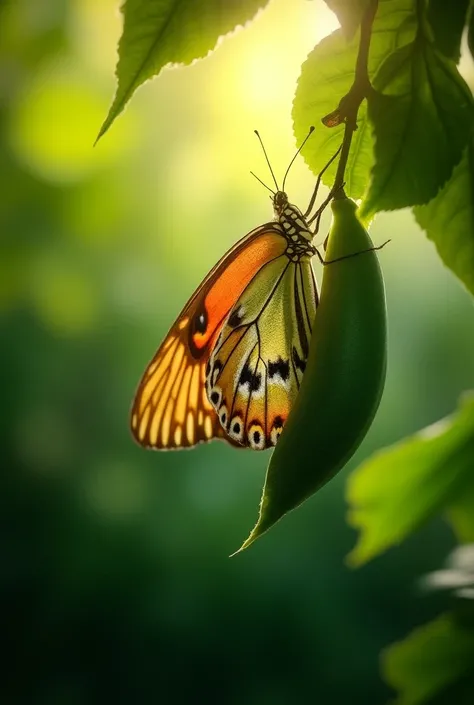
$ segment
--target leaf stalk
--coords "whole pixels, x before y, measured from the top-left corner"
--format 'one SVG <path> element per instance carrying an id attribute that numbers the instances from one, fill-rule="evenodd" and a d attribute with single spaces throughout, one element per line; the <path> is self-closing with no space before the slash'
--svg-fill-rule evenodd
<path id="1" fill-rule="evenodd" d="M 348 92 L 341 100 L 338 107 L 339 121 L 345 123 L 343 142 L 334 184 L 332 190 L 335 199 L 347 198 L 344 189 L 346 168 L 354 132 L 357 130 L 357 118 L 359 109 L 362 102 L 367 96 L 372 88 L 368 72 L 368 64 L 372 27 L 378 6 L 378 0 L 371 0 L 362 19 L 360 31 L 359 48 L 356 63 L 354 82 Z"/>

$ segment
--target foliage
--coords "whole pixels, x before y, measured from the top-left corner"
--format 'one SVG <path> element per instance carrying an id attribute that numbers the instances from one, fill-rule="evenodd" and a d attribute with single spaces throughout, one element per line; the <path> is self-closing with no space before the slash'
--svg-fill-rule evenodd
<path id="1" fill-rule="evenodd" d="M 124 19 L 124 30 L 119 45 L 119 60 L 117 66 L 118 87 L 113 103 L 98 135 L 98 140 L 108 129 L 114 120 L 123 110 L 137 88 L 147 80 L 159 74 L 166 65 L 175 64 L 189 64 L 194 60 L 203 57 L 213 49 L 221 36 L 233 30 L 239 25 L 244 25 L 258 10 L 266 5 L 269 0 L 163 0 L 126 0 L 122 8 Z"/>
<path id="2" fill-rule="evenodd" d="M 468 493 L 473 486 L 472 461 L 474 454 L 474 398 L 468 397 L 463 402 L 459 411 L 454 416 L 440 421 L 411 438 L 405 439 L 395 446 L 379 452 L 357 469 L 348 482 L 347 494 L 350 507 L 349 522 L 360 530 L 359 542 L 350 555 L 351 562 L 358 565 L 367 561 L 400 542 L 423 523 L 440 511 L 445 511 Z"/>
<path id="3" fill-rule="evenodd" d="M 294 131 L 297 141 L 301 141 L 306 133 L 308 125 L 317 122 L 337 106 L 342 96 L 347 94 L 353 80 L 358 47 L 358 36 L 348 43 L 342 31 L 338 30 L 318 43 L 302 67 L 296 90 L 293 108 Z M 409 0 L 395 3 L 382 0 L 373 25 L 368 66 L 369 76 L 375 81 L 379 69 L 395 50 L 413 39 L 415 31 L 413 2 Z M 345 175 L 347 194 L 358 200 L 364 195 L 374 160 L 373 153 L 373 135 L 367 115 L 367 106 L 365 102 L 360 107 L 357 119 L 358 128 L 353 138 L 353 144 L 347 163 Z M 305 160 L 315 174 L 319 173 L 341 143 L 343 125 L 329 130 L 318 130 L 302 151 Z M 332 185 L 335 174 L 336 165 L 326 171 L 323 178 L 326 185 Z"/>
<path id="4" fill-rule="evenodd" d="M 461 54 L 461 40 L 468 16 L 469 10 L 470 0 L 459 0 L 450 7 L 450 11 L 446 13 L 446 4 L 444 0 L 429 0 L 427 12 L 428 25 L 431 30 L 435 47 L 447 57 L 457 62 L 459 61 Z"/>
<path id="5" fill-rule="evenodd" d="M 460 160 L 470 134 L 474 112 L 471 94 L 457 70 L 448 59 L 438 52 L 419 28 L 413 41 L 392 53 L 381 66 L 374 80 L 374 91 L 368 94 L 368 111 L 375 142 L 375 162 L 372 170 L 370 187 L 365 195 L 362 210 L 366 216 L 381 210 L 387 210 L 428 203 L 448 180 Z"/>
<path id="6" fill-rule="evenodd" d="M 404 641 L 394 644 L 382 654 L 382 669 L 388 682 L 401 694 L 395 705 L 449 705 L 455 703 L 459 705 L 468 705 L 472 700 L 472 691 L 474 684 L 472 665 L 474 658 L 474 634 L 471 628 L 456 621 L 453 615 L 445 614 L 434 621 L 412 632 Z"/>
<path id="7" fill-rule="evenodd" d="M 474 230 L 474 134 L 471 135 L 461 160 L 454 170 L 450 180 L 434 199 L 425 205 L 414 208 L 414 214 L 421 227 L 425 230 L 427 235 L 435 244 L 439 254 L 443 261 L 474 295 L 474 238 L 472 234 Z"/>

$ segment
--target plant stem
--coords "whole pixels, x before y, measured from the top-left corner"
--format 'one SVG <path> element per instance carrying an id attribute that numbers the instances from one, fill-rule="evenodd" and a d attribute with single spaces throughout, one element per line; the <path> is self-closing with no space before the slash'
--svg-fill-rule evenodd
<path id="1" fill-rule="evenodd" d="M 356 64 L 354 81 L 349 91 L 340 102 L 339 109 L 345 123 L 343 142 L 333 189 L 334 198 L 345 198 L 344 185 L 345 171 L 349 155 L 353 134 L 357 128 L 357 119 L 358 111 L 362 102 L 367 96 L 371 86 L 368 71 L 368 61 L 373 22 L 378 8 L 378 0 L 370 0 L 370 1 L 361 23 L 359 46 Z"/>

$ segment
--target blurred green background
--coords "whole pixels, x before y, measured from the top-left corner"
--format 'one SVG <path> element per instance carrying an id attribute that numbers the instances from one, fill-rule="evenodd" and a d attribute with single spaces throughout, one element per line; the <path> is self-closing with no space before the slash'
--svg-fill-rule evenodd
<path id="1" fill-rule="evenodd" d="M 409 213 L 382 214 L 373 226 L 374 241 L 393 240 L 380 256 L 386 277 L 390 332 L 389 371 L 383 402 L 371 431 L 356 456 L 338 477 L 244 554 L 229 559 L 254 524 L 268 456 L 215 443 L 187 452 L 158 454 L 135 447 L 128 429 L 129 406 L 141 372 L 190 294 L 221 254 L 247 231 L 272 217 L 268 194 L 248 173 L 252 168 L 266 181 L 269 177 L 252 129 L 260 128 L 278 176 L 282 174 L 295 150 L 289 112 L 300 65 L 315 42 L 337 26 L 322 1 L 273 0 L 251 25 L 227 38 L 212 56 L 185 69 L 171 69 L 139 91 L 130 106 L 96 148 L 92 146 L 114 90 L 115 46 L 121 30 L 117 0 L 3 0 L 0 4 L 0 243 L 2 508 L 1 559 L 5 703 L 80 705 L 87 703 L 225 703 L 229 705 L 308 703 L 370 705 L 385 702 L 391 694 L 378 675 L 378 651 L 442 610 L 446 597 L 421 593 L 416 579 L 440 565 L 455 540 L 446 524 L 435 521 L 402 546 L 357 572 L 346 568 L 344 558 L 357 538 L 345 522 L 344 484 L 349 472 L 374 449 L 395 441 L 452 411 L 460 391 L 473 385 L 474 335 L 472 300 L 442 265 Z M 293 201 L 305 206 L 315 180 L 300 159 L 293 167 L 287 188 Z"/>

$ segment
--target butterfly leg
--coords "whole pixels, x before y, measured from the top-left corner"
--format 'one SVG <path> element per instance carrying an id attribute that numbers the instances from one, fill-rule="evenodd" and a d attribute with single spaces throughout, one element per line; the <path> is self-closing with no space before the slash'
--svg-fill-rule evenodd
<path id="1" fill-rule="evenodd" d="M 305 220 L 309 216 L 313 208 L 314 204 L 316 200 L 319 189 L 323 175 L 339 154 L 342 148 L 342 143 L 336 152 L 327 163 L 319 174 L 317 178 L 316 184 L 307 209 L 304 215 Z M 313 218 L 310 222 L 317 216 L 320 207 Z"/>
<path id="2" fill-rule="evenodd" d="M 316 253 L 319 259 L 320 263 L 324 266 L 336 263 L 343 260 L 355 257 L 362 254 L 374 251 L 380 250 L 386 246 L 391 240 L 389 239 L 381 245 L 369 248 L 356 252 L 331 260 L 324 260 L 324 259 L 316 247 Z M 327 237 L 324 245 L 324 249 L 326 249 Z"/>
<path id="3" fill-rule="evenodd" d="M 313 232 L 314 236 L 316 236 L 319 230 L 321 217 L 324 211 L 329 204 L 333 198 L 335 193 L 332 189 L 329 194 L 317 210 L 311 219 L 307 221 L 307 224 L 310 225 L 315 221 L 315 226 Z"/>

